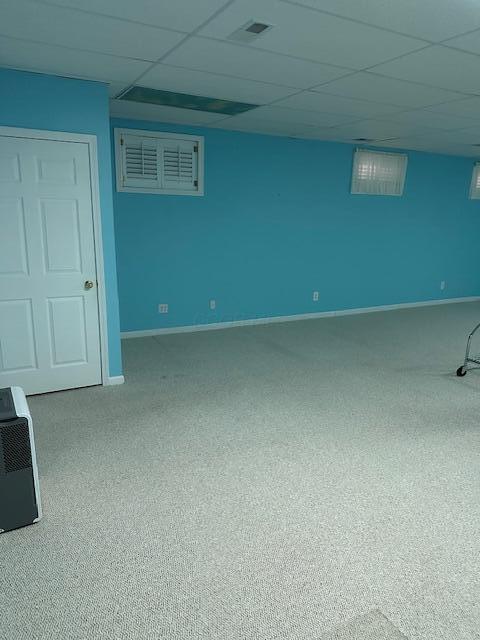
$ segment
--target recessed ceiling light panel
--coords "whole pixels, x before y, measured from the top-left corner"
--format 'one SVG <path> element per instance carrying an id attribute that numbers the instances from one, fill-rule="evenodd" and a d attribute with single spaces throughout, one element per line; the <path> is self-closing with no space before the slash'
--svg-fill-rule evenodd
<path id="1" fill-rule="evenodd" d="M 237 42 L 250 43 L 266 33 L 274 26 L 260 21 L 251 20 L 235 31 L 226 38 Z"/>
<path id="2" fill-rule="evenodd" d="M 118 97 L 118 99 L 164 106 L 230 115 L 236 115 L 256 108 L 260 105 L 233 101 L 211 97 L 199 96 L 161 90 L 138 86 L 133 86 Z"/>

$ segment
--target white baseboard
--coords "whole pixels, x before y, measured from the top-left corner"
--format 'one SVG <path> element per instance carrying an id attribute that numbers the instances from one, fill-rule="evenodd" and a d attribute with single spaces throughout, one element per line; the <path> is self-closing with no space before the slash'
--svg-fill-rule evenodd
<path id="1" fill-rule="evenodd" d="M 172 327 L 133 331 L 121 332 L 121 339 L 148 337 L 152 336 L 215 330 L 246 326 L 269 324 L 340 316 L 370 313 L 438 305 L 480 301 L 480 297 L 476 296 L 423 301 L 411 303 L 403 303 L 388 305 L 318 312 L 283 316 L 265 317 L 241 320 Z"/>
<path id="2" fill-rule="evenodd" d="M 123 375 L 119 375 L 121 376 L 115 376 L 106 378 L 104 382 L 104 386 L 108 386 L 119 385 L 124 384 L 125 380 Z"/>

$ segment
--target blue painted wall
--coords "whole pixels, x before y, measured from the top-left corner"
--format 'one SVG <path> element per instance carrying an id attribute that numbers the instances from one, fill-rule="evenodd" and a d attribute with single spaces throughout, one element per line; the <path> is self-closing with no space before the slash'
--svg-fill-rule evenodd
<path id="1" fill-rule="evenodd" d="M 4 69 L 0 69 L 0 125 L 36 129 L 54 130 L 78 133 L 93 134 L 97 136 L 101 211 L 106 285 L 110 375 L 116 376 L 122 373 L 119 321 L 114 229 L 113 218 L 110 135 L 107 86 L 103 84 Z"/>
<path id="2" fill-rule="evenodd" d="M 480 295 L 480 268 L 477 243 L 480 236 L 480 202 L 467 200 L 473 161 L 465 158 L 410 152 L 404 197 L 354 196 L 349 193 L 353 150 L 351 145 L 301 140 L 113 119 L 112 126 L 199 133 L 205 136 L 206 197 L 143 195 L 114 192 L 121 326 L 123 331 L 148 329 L 267 316 L 285 315 L 475 295 Z M 160 315 L 156 307 L 162 302 L 169 303 L 169 315 Z M 217 311 L 209 311 L 209 298 L 217 299 Z M 320 301 L 312 302 L 312 290 L 320 291 Z M 440 291 L 440 280 L 447 281 L 446 291 Z"/>

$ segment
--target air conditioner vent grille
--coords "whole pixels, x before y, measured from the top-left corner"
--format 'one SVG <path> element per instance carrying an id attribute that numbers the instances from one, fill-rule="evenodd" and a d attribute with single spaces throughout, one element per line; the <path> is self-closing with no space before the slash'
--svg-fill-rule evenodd
<path id="1" fill-rule="evenodd" d="M 32 468 L 32 459 L 29 434 L 28 422 L 24 419 L 19 420 L 6 423 L 0 425 L 0 440 L 2 447 L 5 472 L 9 473 L 23 469 Z"/>

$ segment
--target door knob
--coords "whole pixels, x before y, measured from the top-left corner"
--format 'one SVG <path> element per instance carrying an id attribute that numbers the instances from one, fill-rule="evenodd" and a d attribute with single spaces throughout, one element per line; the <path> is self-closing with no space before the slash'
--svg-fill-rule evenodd
<path id="1" fill-rule="evenodd" d="M 84 284 L 84 288 L 87 290 L 91 289 L 95 286 L 94 285 L 93 281 L 87 280 Z"/>

